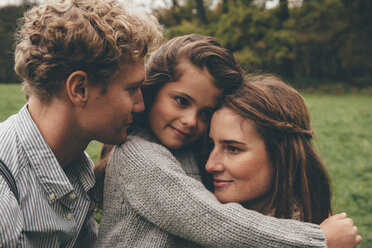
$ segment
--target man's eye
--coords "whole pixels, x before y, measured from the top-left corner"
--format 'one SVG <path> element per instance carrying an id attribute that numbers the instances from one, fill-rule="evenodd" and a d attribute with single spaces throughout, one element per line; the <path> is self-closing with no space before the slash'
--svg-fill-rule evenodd
<path id="1" fill-rule="evenodd" d="M 180 105 L 184 106 L 188 106 L 189 105 L 189 101 L 185 98 L 181 97 L 176 97 L 174 98 L 176 102 Z"/>
<path id="2" fill-rule="evenodd" d="M 136 91 L 140 89 L 140 86 L 136 86 L 136 87 L 129 88 L 127 89 L 130 94 L 134 94 Z"/>

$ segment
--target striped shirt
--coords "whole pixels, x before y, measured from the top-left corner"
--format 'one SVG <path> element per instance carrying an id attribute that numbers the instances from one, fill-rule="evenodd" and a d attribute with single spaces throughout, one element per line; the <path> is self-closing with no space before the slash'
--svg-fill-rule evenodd
<path id="1" fill-rule="evenodd" d="M 20 200 L 20 205 L 17 201 L 3 177 L 0 176 L 0 247 L 92 247 L 97 235 L 96 224 L 91 211 L 92 202 L 88 194 L 94 185 L 93 163 L 85 152 L 63 170 L 29 114 L 26 104 L 19 112 L 0 124 L 0 158 L 8 166 L 16 181 Z"/>

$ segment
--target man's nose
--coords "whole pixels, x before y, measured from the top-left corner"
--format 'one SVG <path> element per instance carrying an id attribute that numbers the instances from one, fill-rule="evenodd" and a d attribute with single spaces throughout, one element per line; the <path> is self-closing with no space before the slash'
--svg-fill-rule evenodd
<path id="1" fill-rule="evenodd" d="M 133 98 L 133 111 L 131 112 L 141 112 L 145 110 L 145 106 L 144 103 L 141 89 L 139 89 L 134 93 Z"/>

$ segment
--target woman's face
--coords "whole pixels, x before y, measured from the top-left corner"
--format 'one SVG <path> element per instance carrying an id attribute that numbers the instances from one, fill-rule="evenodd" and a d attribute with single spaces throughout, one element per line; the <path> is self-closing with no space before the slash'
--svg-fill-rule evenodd
<path id="1" fill-rule="evenodd" d="M 223 203 L 233 202 L 242 203 L 245 207 L 259 211 L 268 204 L 269 196 L 269 192 L 272 186 L 272 182 L 273 172 L 263 138 L 257 132 L 253 121 L 243 118 L 228 108 L 223 108 L 214 113 L 211 123 L 210 136 L 211 141 L 214 146 L 206 165 L 206 170 L 213 175 L 214 193 L 218 200 Z"/>
<path id="2" fill-rule="evenodd" d="M 189 62 L 185 60 L 180 62 L 177 69 L 182 74 L 176 81 L 167 83 L 159 90 L 149 111 L 149 121 L 150 127 L 157 138 L 167 147 L 173 149 L 178 149 L 198 139 L 207 129 L 209 125 L 212 112 L 222 91 L 214 86 L 212 77 L 206 69 L 200 69 L 196 67 Z"/>

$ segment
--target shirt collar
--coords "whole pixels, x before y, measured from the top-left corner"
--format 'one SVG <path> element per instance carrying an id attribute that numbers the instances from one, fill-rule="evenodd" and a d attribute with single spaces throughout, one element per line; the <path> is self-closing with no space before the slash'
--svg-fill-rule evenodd
<path id="1" fill-rule="evenodd" d="M 54 195 L 50 200 L 52 201 L 60 198 L 74 190 L 73 187 L 49 146 L 45 141 L 42 135 L 36 125 L 33 121 L 27 108 L 27 103 L 19 112 L 15 124 L 16 131 L 21 144 L 29 160 L 31 166 L 39 179 L 40 183 L 49 196 Z M 83 154 L 73 162 L 77 168 L 76 169 L 77 175 L 82 183 L 85 191 L 87 191 L 94 185 L 93 164 L 89 157 L 85 154 Z"/>
<path id="2" fill-rule="evenodd" d="M 93 171 L 94 165 L 88 154 L 85 152 L 76 160 L 75 160 L 73 168 L 75 169 L 75 173 L 72 174 L 77 175 L 79 176 L 78 180 L 81 182 L 84 189 L 84 191 L 88 192 L 94 185 L 95 183 L 95 177 Z"/>

